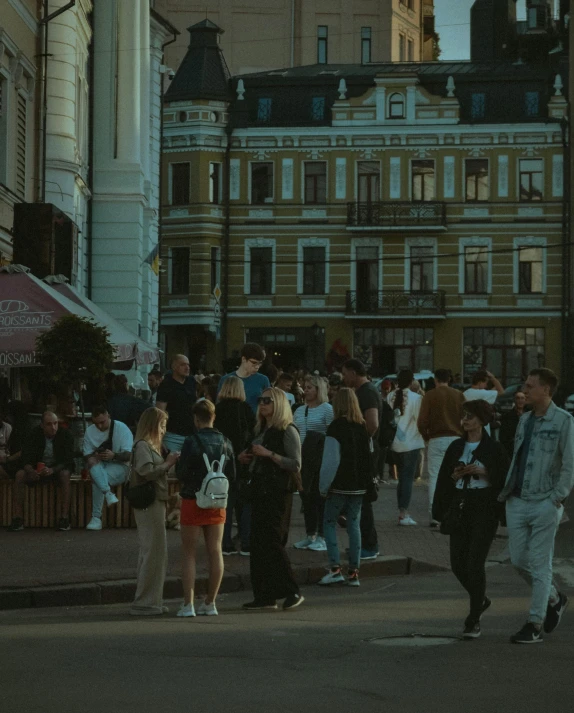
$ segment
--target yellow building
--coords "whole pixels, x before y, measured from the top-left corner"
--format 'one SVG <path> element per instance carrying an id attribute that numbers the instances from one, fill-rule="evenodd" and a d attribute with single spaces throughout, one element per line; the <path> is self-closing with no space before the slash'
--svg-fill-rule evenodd
<path id="1" fill-rule="evenodd" d="M 562 290 L 564 170 L 561 123 L 567 108 L 560 75 L 544 66 L 495 62 L 311 66 L 228 78 L 218 43 L 219 29 L 207 20 L 191 30 L 191 46 L 167 94 L 164 112 L 164 174 L 162 323 L 169 353 L 185 351 L 195 363 L 219 370 L 223 359 L 235 355 L 245 341 L 261 342 L 283 368 L 336 366 L 346 355 L 358 356 L 380 376 L 407 366 L 417 370 L 448 367 L 467 378 L 484 364 L 507 383 L 516 383 L 529 368 L 543 364 L 560 371 Z"/>

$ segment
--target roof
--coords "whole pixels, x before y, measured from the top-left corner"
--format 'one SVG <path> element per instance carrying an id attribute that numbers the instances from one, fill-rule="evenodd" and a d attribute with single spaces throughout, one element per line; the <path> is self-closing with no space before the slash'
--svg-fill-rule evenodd
<path id="1" fill-rule="evenodd" d="M 208 29 L 215 30 L 222 34 L 224 31 L 217 25 L 210 20 L 206 18 L 206 19 L 191 26 L 186 29 L 190 32 L 200 29 Z"/>

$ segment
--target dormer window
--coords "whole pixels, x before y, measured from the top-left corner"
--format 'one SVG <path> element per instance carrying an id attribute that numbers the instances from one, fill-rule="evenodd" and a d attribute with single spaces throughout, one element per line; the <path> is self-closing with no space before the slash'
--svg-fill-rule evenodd
<path id="1" fill-rule="evenodd" d="M 390 96 L 389 101 L 388 119 L 405 119 L 405 101 L 404 96 L 400 93 L 395 93 Z"/>
<path id="2" fill-rule="evenodd" d="M 271 122 L 272 110 L 272 98 L 261 98 L 261 96 L 258 100 L 257 119 L 258 123 L 262 123 L 263 124 Z"/>
<path id="3" fill-rule="evenodd" d="M 325 116 L 325 96 L 320 96 L 318 97 L 312 97 L 312 106 L 311 117 L 313 121 L 319 122 L 324 120 Z"/>

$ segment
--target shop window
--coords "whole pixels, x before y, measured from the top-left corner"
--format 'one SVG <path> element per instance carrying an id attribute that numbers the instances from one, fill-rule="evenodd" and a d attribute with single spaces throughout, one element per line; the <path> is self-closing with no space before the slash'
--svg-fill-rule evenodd
<path id="1" fill-rule="evenodd" d="M 262 163 L 251 163 L 251 202 L 255 204 L 273 203 L 273 162 L 264 162 Z"/>
<path id="2" fill-rule="evenodd" d="M 465 159 L 465 165 L 466 187 L 466 202 L 488 201 L 489 196 L 489 164 L 488 159 Z"/>
<path id="3" fill-rule="evenodd" d="M 273 280 L 273 266 L 272 262 L 273 256 L 273 252 L 271 247 L 252 247 L 250 250 L 250 294 L 255 295 L 268 295 L 272 294 Z"/>
<path id="4" fill-rule="evenodd" d="M 314 295 L 325 294 L 326 290 L 326 249 L 323 247 L 303 247 L 303 294 L 308 295 Z"/>
<path id="5" fill-rule="evenodd" d="M 432 201 L 435 197 L 435 164 L 434 160 L 413 160 L 411 163 L 412 177 L 412 197 L 413 201 Z"/>
<path id="6" fill-rule="evenodd" d="M 190 163 L 174 163 L 170 164 L 171 172 L 171 205 L 189 205 L 190 201 Z"/>
<path id="7" fill-rule="evenodd" d="M 518 257 L 518 272 L 519 294 L 535 294 L 543 292 L 543 247 L 532 247 L 528 246 L 519 248 Z"/>
<path id="8" fill-rule="evenodd" d="M 169 252 L 170 263 L 169 280 L 169 293 L 175 295 L 188 295 L 190 286 L 190 249 L 187 247 L 172 247 Z"/>
<path id="9" fill-rule="evenodd" d="M 464 290 L 466 294 L 486 294 L 488 291 L 488 253 L 487 246 L 466 246 L 464 250 L 464 278 L 465 276 Z"/>
<path id="10" fill-rule="evenodd" d="M 520 196 L 520 200 L 528 202 L 539 201 L 543 199 L 543 159 L 520 159 L 519 164 Z"/>
<path id="11" fill-rule="evenodd" d="M 434 364 L 434 330 L 430 328 L 356 328 L 354 332 L 354 356 L 364 361 L 369 367 L 374 375 L 383 376 L 397 373 L 402 369 L 409 369 L 415 372 L 426 371 L 432 371 Z"/>
<path id="12" fill-rule="evenodd" d="M 322 204 L 326 203 L 327 178 L 327 162 L 319 161 L 304 162 L 304 200 L 306 204 Z"/>

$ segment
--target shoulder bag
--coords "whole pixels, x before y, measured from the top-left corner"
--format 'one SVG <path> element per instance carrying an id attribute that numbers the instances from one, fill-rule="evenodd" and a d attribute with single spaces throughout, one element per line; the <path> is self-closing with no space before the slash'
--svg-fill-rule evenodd
<path id="1" fill-rule="evenodd" d="M 465 477 L 462 492 L 457 489 L 449 507 L 446 512 L 440 524 L 440 533 L 446 535 L 451 535 L 456 533 L 462 528 L 464 515 L 465 497 L 468 485 L 468 482 Z"/>
<path id="2" fill-rule="evenodd" d="M 132 485 L 131 482 L 134 472 L 133 464 L 135 451 L 138 441 L 133 447 L 130 463 L 130 475 L 124 489 L 124 496 L 132 508 L 145 510 L 156 501 L 156 489 L 153 481 L 147 481 L 140 485 Z"/>

